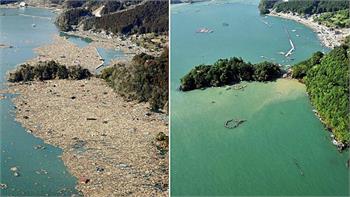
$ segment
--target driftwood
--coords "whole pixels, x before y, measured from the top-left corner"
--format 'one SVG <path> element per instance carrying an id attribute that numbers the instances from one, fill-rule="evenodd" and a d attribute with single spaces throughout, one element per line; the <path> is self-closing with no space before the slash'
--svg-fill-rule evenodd
<path id="1" fill-rule="evenodd" d="M 225 128 L 232 129 L 236 128 L 243 123 L 247 121 L 248 120 L 240 119 L 229 119 L 231 120 L 227 120 L 224 125 Z"/>

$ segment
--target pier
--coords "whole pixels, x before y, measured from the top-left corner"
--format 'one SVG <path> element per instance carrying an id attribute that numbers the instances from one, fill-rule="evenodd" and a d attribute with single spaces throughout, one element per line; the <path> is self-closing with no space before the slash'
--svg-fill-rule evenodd
<path id="1" fill-rule="evenodd" d="M 291 49 L 285 54 L 285 58 L 286 57 L 290 56 L 295 49 L 295 47 L 290 35 L 287 29 L 284 27 L 285 30 L 288 36 L 289 42 L 291 46 Z"/>

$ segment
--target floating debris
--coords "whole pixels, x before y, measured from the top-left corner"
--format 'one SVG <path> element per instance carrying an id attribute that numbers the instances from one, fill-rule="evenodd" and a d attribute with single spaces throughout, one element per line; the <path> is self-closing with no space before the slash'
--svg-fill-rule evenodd
<path id="1" fill-rule="evenodd" d="M 87 118 L 87 120 L 98 120 L 95 118 Z"/>
<path id="2" fill-rule="evenodd" d="M 21 175 L 17 172 L 15 172 L 12 174 L 16 177 L 19 177 Z"/>
<path id="3" fill-rule="evenodd" d="M 7 185 L 3 183 L 0 183 L 0 189 L 7 189 Z"/>
<path id="4" fill-rule="evenodd" d="M 80 183 L 85 184 L 89 183 L 91 180 L 87 178 L 83 177 L 79 179 Z"/>
<path id="5" fill-rule="evenodd" d="M 196 33 L 213 33 L 214 31 L 212 29 L 206 28 L 201 28 L 197 30 Z"/>
<path id="6" fill-rule="evenodd" d="M 35 172 L 37 173 L 35 174 L 44 175 L 48 174 L 48 172 L 46 170 L 42 169 L 39 170 Z"/>
<path id="7" fill-rule="evenodd" d="M 240 125 L 247 121 L 248 120 L 240 119 L 231 119 L 227 121 L 226 121 L 224 125 L 225 128 L 232 129 L 236 128 Z"/>
<path id="8" fill-rule="evenodd" d="M 96 167 L 96 171 L 99 172 L 103 172 L 104 170 L 104 168 L 100 167 Z"/>
<path id="9" fill-rule="evenodd" d="M 10 171 L 15 172 L 19 170 L 16 166 L 15 167 L 11 167 L 10 170 Z"/>
<path id="10" fill-rule="evenodd" d="M 41 145 L 37 145 L 33 147 L 35 148 L 34 149 L 38 150 L 42 150 L 46 149 L 46 147 Z"/>

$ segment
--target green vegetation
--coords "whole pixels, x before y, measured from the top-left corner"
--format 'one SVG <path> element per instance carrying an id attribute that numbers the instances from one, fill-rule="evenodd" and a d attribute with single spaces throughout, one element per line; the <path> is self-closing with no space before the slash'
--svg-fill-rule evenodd
<path id="1" fill-rule="evenodd" d="M 104 79 L 121 95 L 129 99 L 137 100 L 141 102 L 149 102 L 153 111 L 157 111 L 161 109 L 167 108 L 168 100 L 168 50 L 165 50 L 160 57 L 155 57 L 145 54 L 135 55 L 131 63 L 127 65 L 123 64 L 116 65 L 102 70 L 100 77 Z"/>
<path id="2" fill-rule="evenodd" d="M 319 64 L 321 59 L 324 55 L 323 53 L 318 51 L 319 52 L 314 53 L 310 59 L 309 57 L 309 59 L 296 64 L 293 66 L 292 67 L 293 72 L 292 73 L 292 77 L 300 80 L 304 80 L 303 79 L 306 75 L 308 71 L 312 68 L 313 65 L 315 65 Z"/>
<path id="3" fill-rule="evenodd" d="M 54 61 L 50 61 L 46 62 L 40 62 L 33 66 L 26 64 L 21 65 L 13 72 L 9 74 L 8 81 L 11 82 L 15 82 L 39 80 L 44 81 L 42 80 L 61 79 L 68 79 L 79 80 L 88 78 L 92 75 L 88 70 L 78 66 L 67 67 L 63 65 L 59 64 Z"/>
<path id="4" fill-rule="evenodd" d="M 350 139 L 349 126 L 349 89 L 349 68 L 350 56 L 349 58 L 350 51 L 348 45 L 343 45 L 333 49 L 328 54 L 324 55 L 320 52 L 315 53 L 311 58 L 298 64 L 293 67 L 293 77 L 304 81 L 311 101 L 326 125 L 333 131 L 337 139 L 341 141 L 345 144 L 349 143 Z"/>
<path id="5" fill-rule="evenodd" d="M 84 30 L 95 29 L 105 30 L 109 32 L 116 33 L 128 34 L 141 33 L 139 34 L 146 33 L 154 32 L 156 33 L 163 32 L 168 30 L 168 1 L 147 1 L 147 2 L 135 7 L 134 9 L 129 9 L 128 11 L 112 13 L 98 18 L 96 17 L 92 17 L 85 20 L 82 23 Z"/>
<path id="6" fill-rule="evenodd" d="M 229 59 L 221 59 L 214 63 L 214 65 L 201 65 L 197 66 L 193 69 L 181 79 L 181 83 L 180 90 L 185 91 L 202 88 L 215 86 L 215 87 L 234 84 L 243 81 L 270 81 L 280 77 L 282 72 L 279 66 L 275 64 L 268 62 L 264 62 L 256 64 L 246 63 L 240 58 L 233 57 Z"/>
<path id="7" fill-rule="evenodd" d="M 348 9 L 349 7 L 349 1 L 347 0 L 338 0 L 334 1 L 326 0 L 305 0 L 307 1 L 293 0 L 286 1 L 280 0 L 261 0 L 259 6 L 260 13 L 263 14 L 269 13 L 270 8 L 271 9 L 275 9 L 277 13 L 278 12 L 291 12 L 300 14 L 304 15 L 307 14 L 309 15 L 322 13 L 327 12 L 334 12 L 340 10 Z"/>
<path id="8" fill-rule="evenodd" d="M 261 0 L 258 7 L 260 11 L 260 14 L 268 14 L 270 12 L 269 9 L 273 8 L 274 4 L 279 0 Z"/>
<path id="9" fill-rule="evenodd" d="M 69 31 L 73 29 L 72 26 L 75 25 L 75 26 L 79 24 L 84 18 L 84 17 L 88 17 L 91 16 L 91 12 L 83 8 L 77 8 L 75 9 L 69 9 L 60 14 L 56 19 L 55 23 L 60 30 L 65 31 Z"/>
<path id="10" fill-rule="evenodd" d="M 168 31 L 168 1 L 150 1 L 142 0 L 136 1 L 129 0 L 121 1 L 99 0 L 83 0 L 81 1 L 64 1 L 63 5 L 66 9 L 58 16 L 55 23 L 61 31 L 70 31 L 77 27 L 81 27 L 85 30 L 96 30 L 100 31 L 102 30 L 116 34 L 121 33 L 121 34 L 150 33 L 152 32 L 157 33 Z M 101 11 L 102 17 L 97 17 L 93 16 L 92 12 L 102 6 L 105 6 Z"/>
<path id="11" fill-rule="evenodd" d="M 338 28 L 350 28 L 350 17 L 349 10 L 340 10 L 336 12 L 328 12 L 320 14 L 320 16 L 314 18 L 315 21 L 321 24 L 323 24 L 329 27 Z"/>

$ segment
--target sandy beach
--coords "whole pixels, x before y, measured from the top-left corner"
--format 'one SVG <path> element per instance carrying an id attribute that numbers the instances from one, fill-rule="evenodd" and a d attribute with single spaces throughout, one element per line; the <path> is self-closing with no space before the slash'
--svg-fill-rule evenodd
<path id="1" fill-rule="evenodd" d="M 309 27 L 315 31 L 316 33 L 323 45 L 329 48 L 333 48 L 340 45 L 346 36 L 350 35 L 350 29 L 345 28 L 341 29 L 333 29 L 328 27 L 324 25 L 321 25 L 314 21 L 312 16 L 307 18 L 305 18 L 301 16 L 296 14 L 294 15 L 290 13 L 276 13 L 275 11 L 271 11 L 271 13 L 267 15 L 271 16 L 280 17 L 286 19 L 293 20 L 303 24 Z"/>
<path id="2" fill-rule="evenodd" d="M 45 142 L 63 149 L 62 159 L 70 171 L 79 181 L 77 189 L 87 196 L 168 196 L 168 153 L 163 154 L 158 150 L 156 145 L 167 146 L 166 141 L 157 141 L 156 137 L 159 132 L 168 133 L 168 119 L 166 115 L 150 112 L 147 103 L 128 102 L 116 93 L 101 79 L 93 78 L 89 80 L 74 81 L 70 80 L 58 80 L 39 82 L 29 82 L 22 84 L 9 84 L 9 92 L 20 94 L 13 100 L 16 107 L 16 119 L 35 136 L 42 138 Z"/>

